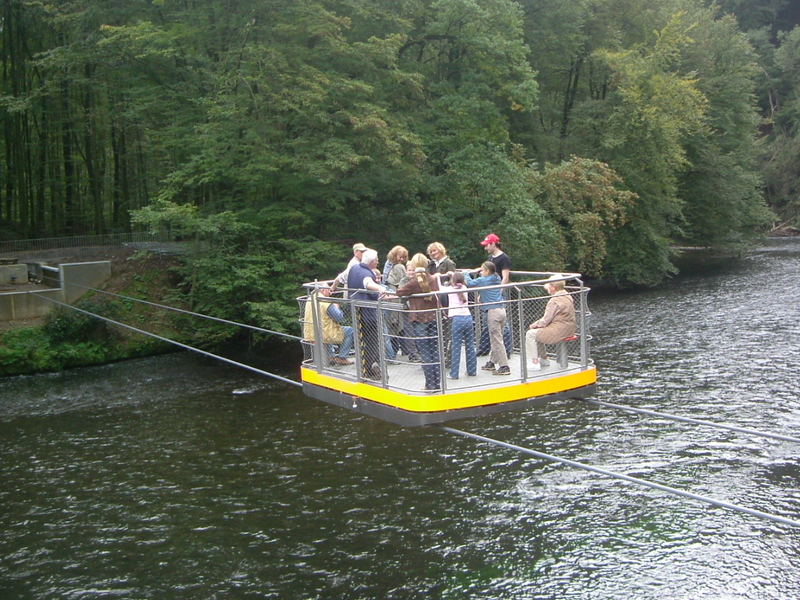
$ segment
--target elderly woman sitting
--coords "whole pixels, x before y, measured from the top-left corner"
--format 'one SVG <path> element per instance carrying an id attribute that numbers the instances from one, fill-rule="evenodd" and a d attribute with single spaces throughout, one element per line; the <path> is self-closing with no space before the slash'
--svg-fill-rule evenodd
<path id="1" fill-rule="evenodd" d="M 576 320 L 574 304 L 572 298 L 565 289 L 565 283 L 562 275 L 555 274 L 550 277 L 544 288 L 551 296 L 545 308 L 544 316 L 536 322 L 530 324 L 529 330 L 526 334 L 526 352 L 531 361 L 531 370 L 538 370 L 549 365 L 545 355 L 540 360 L 539 345 L 558 343 L 568 336 L 574 335 L 576 331 Z"/>

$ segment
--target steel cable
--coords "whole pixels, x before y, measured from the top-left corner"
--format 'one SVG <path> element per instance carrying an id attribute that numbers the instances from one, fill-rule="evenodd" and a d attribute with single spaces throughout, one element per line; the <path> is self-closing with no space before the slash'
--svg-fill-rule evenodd
<path id="1" fill-rule="evenodd" d="M 176 312 L 207 319 L 227 324 L 235 325 L 241 327 L 264 333 L 286 337 L 298 341 L 302 339 L 301 337 L 291 334 L 266 329 L 259 327 L 228 320 L 178 308 L 160 304 L 149 301 L 131 297 L 74 283 L 67 284 L 73 286 L 116 297 Z"/>
<path id="2" fill-rule="evenodd" d="M 743 513 L 794 527 L 800 527 L 800 521 L 791 519 L 704 496 L 615 472 L 571 460 L 558 457 L 520 446 L 441 425 L 437 426 L 449 433 L 492 444 L 536 457 L 578 468 L 665 492 L 671 494 L 707 503 L 719 507 Z"/>
<path id="3" fill-rule="evenodd" d="M 297 381 L 244 364 L 191 346 L 127 324 L 84 310 L 63 302 L 41 295 L 40 297 L 48 301 L 77 311 L 90 316 L 95 317 L 113 324 L 160 340 L 203 355 L 220 360 L 229 364 L 237 366 L 258 374 L 265 375 L 302 388 L 302 383 Z M 30 292 L 29 293 L 35 294 L 38 292 Z"/>
<path id="4" fill-rule="evenodd" d="M 794 527 L 800 527 L 799 521 L 753 509 L 653 482 L 585 464 L 580 462 L 558 457 L 520 446 L 442 425 L 437 425 L 442 431 L 520 452 L 528 455 L 607 476 L 719 507 Z M 300 387 L 302 383 L 176 341 L 74 306 L 35 292 L 29 292 L 55 304 L 66 307 L 113 324 L 205 356 L 217 359 L 232 365 Z M 800 442 L 798 438 L 743 428 L 643 409 L 634 408 L 596 400 L 583 399 L 593 404 L 685 422 L 721 428 L 748 434 L 795 442 Z M 100 290 L 77 284 L 72 284 L 83 288 L 117 297 L 187 314 L 247 328 L 266 333 L 280 335 L 294 339 L 301 339 L 300 337 L 264 329 L 206 315 Z"/>
<path id="5" fill-rule="evenodd" d="M 659 417 L 676 421 L 689 423 L 733 431 L 750 435 L 775 439 L 785 441 L 800 443 L 800 438 L 785 435 L 766 432 L 731 425 L 716 423 L 705 420 L 659 412 L 652 410 L 626 406 L 588 398 L 582 398 L 583 401 L 599 406 L 617 409 L 625 411 Z"/>

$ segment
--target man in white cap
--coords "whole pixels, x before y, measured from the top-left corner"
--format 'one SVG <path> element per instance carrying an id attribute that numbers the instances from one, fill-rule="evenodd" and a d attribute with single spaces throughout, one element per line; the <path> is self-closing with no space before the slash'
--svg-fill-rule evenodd
<path id="1" fill-rule="evenodd" d="M 350 270 L 355 265 L 360 264 L 363 253 L 367 248 L 363 243 L 358 242 L 353 245 L 353 256 L 350 260 L 345 270 L 335 278 L 331 286 L 331 291 L 335 292 L 338 287 L 342 286 L 346 287 Z"/>

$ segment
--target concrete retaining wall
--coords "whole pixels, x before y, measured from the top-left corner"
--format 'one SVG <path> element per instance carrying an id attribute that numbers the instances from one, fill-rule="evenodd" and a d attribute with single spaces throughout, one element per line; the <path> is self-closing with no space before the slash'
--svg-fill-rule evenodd
<path id="1" fill-rule="evenodd" d="M 45 295 L 62 302 L 72 303 L 86 293 L 86 287 L 96 287 L 106 281 L 111 275 L 111 261 L 98 261 L 96 262 L 63 264 L 59 266 L 61 287 L 48 290 L 0 293 L 0 320 L 20 320 L 44 316 L 50 312 L 56 304 L 35 296 Z M 27 265 L 11 265 L 21 267 L 25 273 L 23 281 L 27 281 Z"/>
<path id="2" fill-rule="evenodd" d="M 64 293 L 65 301 L 71 303 L 87 292 L 86 287 L 94 287 L 106 281 L 111 276 L 111 265 L 110 261 L 97 261 L 99 262 L 76 263 L 60 264 L 61 276 L 61 282 Z"/>
<path id="3" fill-rule="evenodd" d="M 9 265 L 0 265 L 0 284 L 25 283 L 28 281 L 28 277 L 27 266 L 24 264 L 13 264 Z"/>
<path id="4" fill-rule="evenodd" d="M 51 290 L 45 290 L 38 292 L 14 292 L 0 293 L 0 320 L 21 320 L 34 318 L 43 316 L 49 313 L 55 305 L 37 296 L 44 295 L 63 302 L 63 294 L 61 289 L 55 289 Z"/>

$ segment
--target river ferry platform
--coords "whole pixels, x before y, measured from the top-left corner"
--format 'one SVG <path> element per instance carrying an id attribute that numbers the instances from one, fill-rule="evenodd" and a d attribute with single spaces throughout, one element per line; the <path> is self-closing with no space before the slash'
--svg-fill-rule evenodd
<path id="1" fill-rule="evenodd" d="M 480 367 L 489 360 L 489 356 L 477 356 L 477 374 L 468 376 L 463 347 L 459 353 L 459 379 L 449 378 L 450 326 L 446 306 L 435 309 L 435 332 L 428 339 L 438 350 L 426 365 L 438 369 L 437 389 L 426 389 L 422 365 L 396 349 L 399 345 L 406 349 L 416 340 L 404 326 L 411 311 L 397 298 L 369 301 L 321 295 L 318 290 L 330 282 L 305 283 L 306 295 L 299 298 L 304 354 L 301 372 L 304 392 L 311 397 L 404 426 L 426 425 L 534 406 L 562 397 L 587 397 L 593 394 L 597 376 L 590 354 L 589 313 L 587 299 L 589 290 L 575 273 L 561 275 L 575 306 L 577 329 L 576 334 L 555 344 L 541 347 L 544 366 L 535 371 L 526 353 L 525 335 L 529 324 L 541 318 L 549 297 L 543 287 L 554 273 L 512 272 L 511 283 L 492 287 L 502 288 L 507 316 L 506 347 L 512 350 L 509 356 L 510 375 L 497 375 Z M 345 317 L 344 325 L 354 328 L 354 349 L 347 362 L 335 359 L 337 346 L 324 343 L 323 313 L 333 303 Z M 488 351 L 488 341 L 481 344 L 481 331 L 486 328 L 484 307 L 474 304 L 470 307 L 478 347 Z M 368 342 L 377 345 L 378 360 L 367 366 L 365 346 Z M 477 299 L 476 288 L 470 288 L 471 297 Z M 369 318 L 364 318 L 364 311 L 369 311 Z"/>

